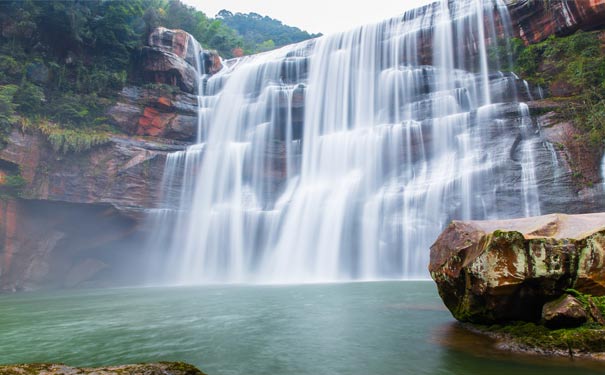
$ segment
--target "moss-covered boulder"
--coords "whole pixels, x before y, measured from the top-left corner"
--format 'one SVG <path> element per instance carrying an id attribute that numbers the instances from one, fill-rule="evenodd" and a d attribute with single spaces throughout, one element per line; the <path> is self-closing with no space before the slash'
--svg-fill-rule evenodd
<path id="1" fill-rule="evenodd" d="M 438 287 L 439 294 L 455 318 L 461 321 L 489 324 L 518 320 L 540 322 L 543 305 L 561 296 L 570 288 L 594 296 L 605 296 L 605 213 L 581 215 L 568 215 L 556 214 L 538 217 L 498 221 L 455 221 L 450 224 L 431 247 L 429 270 Z"/>
<path id="2" fill-rule="evenodd" d="M 162 362 L 158 363 L 139 364 L 93 368 L 79 368 L 58 364 L 30 364 L 10 365 L 0 366 L 0 374 L 7 375 L 107 375 L 131 375 L 135 374 L 154 375 L 205 375 L 202 371 L 191 365 L 180 362 Z"/>

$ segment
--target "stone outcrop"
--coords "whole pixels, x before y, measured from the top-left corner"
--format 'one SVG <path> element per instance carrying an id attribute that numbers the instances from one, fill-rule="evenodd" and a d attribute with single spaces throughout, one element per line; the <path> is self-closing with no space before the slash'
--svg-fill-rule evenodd
<path id="1" fill-rule="evenodd" d="M 14 130 L 10 136 L 6 147 L 0 151 L 0 158 L 5 166 L 16 166 L 27 183 L 22 192 L 22 198 L 85 204 L 107 204 L 130 216 L 137 216 L 146 209 L 152 207 L 159 198 L 161 177 L 166 154 L 171 151 L 182 149 L 183 146 L 166 145 L 124 137 L 114 136 L 109 144 L 95 148 L 87 152 L 67 154 L 56 153 L 42 135 L 24 133 Z"/>
<path id="2" fill-rule="evenodd" d="M 60 364 L 31 364 L 9 365 L 0 366 L 0 373 L 7 375 L 131 375 L 135 374 L 156 375 L 205 375 L 202 371 L 191 365 L 179 362 L 162 362 L 158 363 L 153 363 L 103 367 L 95 368 L 78 368 Z"/>
<path id="3" fill-rule="evenodd" d="M 450 224 L 431 247 L 429 270 L 438 287 L 439 293 L 447 307 L 458 320 L 479 323 L 489 323 L 516 320 L 539 321 L 543 304 L 564 294 L 567 289 L 573 288 L 583 293 L 598 296 L 605 295 L 605 214 L 566 215 L 554 214 L 538 217 L 498 221 L 455 221 Z"/>
<path id="4" fill-rule="evenodd" d="M 149 47 L 145 47 L 142 51 L 143 67 L 144 76 L 146 81 L 166 84 L 175 86 L 188 93 L 197 93 L 197 86 L 198 74 L 194 67 L 174 54 Z"/>
<path id="5" fill-rule="evenodd" d="M 164 87 L 152 88 L 145 88 L 130 86 L 123 89 L 119 95 L 117 103 L 109 109 L 107 114 L 113 123 L 127 134 L 169 139 L 187 142 L 194 142 L 197 132 L 197 98 L 189 94 Z"/>
<path id="6" fill-rule="evenodd" d="M 187 32 L 180 30 L 174 30 L 158 27 L 150 34 L 147 47 L 142 50 L 142 67 L 145 80 L 149 82 L 162 83 L 178 87 L 182 90 L 189 93 L 197 93 L 199 73 L 208 74 L 214 74 L 222 69 L 222 61 L 216 52 L 203 50 L 199 43 Z"/>
<path id="7" fill-rule="evenodd" d="M 571 34 L 578 30 L 583 30 L 587 31 L 602 28 L 605 24 L 605 0 L 576 0 L 572 1 L 564 0 L 535 1 L 530 0 L 509 0 L 509 10 L 515 34 L 523 39 L 528 44 L 536 43 L 546 39 L 551 35 L 563 36 Z"/>

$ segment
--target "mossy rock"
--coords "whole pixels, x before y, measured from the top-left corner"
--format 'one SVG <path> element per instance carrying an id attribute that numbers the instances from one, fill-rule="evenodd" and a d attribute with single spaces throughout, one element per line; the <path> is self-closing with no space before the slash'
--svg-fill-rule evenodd
<path id="1" fill-rule="evenodd" d="M 599 353 L 605 353 L 605 327 L 586 325 L 576 328 L 550 329 L 541 325 L 529 322 L 513 322 L 506 325 L 483 325 L 467 326 L 472 329 L 506 343 L 505 347 L 512 348 L 513 350 L 546 354 L 569 356 L 574 356 L 591 355 Z"/>
<path id="2" fill-rule="evenodd" d="M 158 363 L 153 363 L 126 365 L 95 368 L 80 368 L 72 367 L 60 364 L 21 364 L 0 366 L 0 374 L 5 375 L 37 375 L 41 374 L 48 375 L 85 375 L 89 374 L 102 375 L 130 375 L 134 374 L 157 375 L 206 375 L 194 366 L 183 362 L 160 362 Z"/>

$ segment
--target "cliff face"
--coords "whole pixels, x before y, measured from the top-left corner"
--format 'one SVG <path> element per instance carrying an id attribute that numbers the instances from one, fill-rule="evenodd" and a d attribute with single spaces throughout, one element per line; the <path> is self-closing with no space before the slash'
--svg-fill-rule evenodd
<path id="1" fill-rule="evenodd" d="M 186 72 L 195 71 L 190 63 L 194 60 L 192 43 L 197 43 L 185 32 L 160 29 L 151 35 L 149 50 L 161 59 L 168 59 L 175 63 L 166 67 L 166 72 L 146 70 L 147 77 L 154 77 L 151 87 L 127 87 L 120 93 L 117 103 L 108 111 L 107 117 L 126 134 L 112 136 L 106 144 L 81 152 L 60 153 L 54 150 L 44 134 L 14 128 L 7 140 L 7 145 L 0 152 L 0 177 L 19 174 L 24 183 L 18 194 L 4 196 L 0 204 L 0 291 L 26 290 L 50 287 L 68 287 L 86 285 L 94 278 L 95 285 L 140 282 L 143 278 L 146 239 L 148 235 L 144 212 L 154 207 L 160 198 L 161 182 L 166 154 L 185 148 L 186 142 L 194 140 L 197 129 L 197 98 L 178 88 L 187 76 L 177 69 L 184 67 Z M 172 86 L 163 85 L 167 77 L 176 77 Z M 146 66 L 158 67 L 147 57 Z M 219 69 L 220 65 L 208 65 L 213 69 Z M 215 55 L 207 53 L 201 58 Z"/>
<path id="2" fill-rule="evenodd" d="M 509 8 L 515 34 L 529 44 L 536 43 L 546 39 L 551 35 L 563 36 L 571 34 L 578 30 L 588 31 L 602 28 L 605 24 L 605 0 L 576 0 L 572 1 L 562 0 L 539 1 L 527 0 L 508 0 Z"/>
<path id="3" fill-rule="evenodd" d="M 125 87 L 106 116 L 126 135 L 112 137 L 109 143 L 86 152 L 62 154 L 55 152 L 43 135 L 13 131 L 5 148 L 0 151 L 0 174 L 20 172 L 26 184 L 19 196 L 0 201 L 0 290 L 34 289 L 44 286 L 73 286 L 116 279 L 115 275 L 134 274 L 133 269 L 144 269 L 145 210 L 152 208 L 158 200 L 165 157 L 169 152 L 182 149 L 195 139 L 197 131 L 197 66 L 199 61 L 203 74 L 214 74 L 222 68 L 222 62 L 216 53 L 204 51 L 190 35 L 182 31 L 159 28 L 150 35 L 147 47 L 142 52 L 141 73 L 146 85 Z M 548 2 L 521 0 L 509 2 L 513 32 L 528 43 L 534 43 L 553 35 L 567 35 L 579 29 L 588 31 L 605 25 L 605 0 L 552 1 Z M 540 115 L 534 117 L 543 140 L 563 161 L 556 185 L 552 187 L 549 211 L 587 212 L 602 208 L 600 189 L 578 186 L 573 179 L 573 160 L 587 153 L 564 144 L 566 134 L 574 131 L 573 125 L 555 120 L 548 109 L 539 108 Z M 302 84 L 294 97 L 296 104 L 293 115 L 294 139 L 302 139 L 302 118 L 304 111 L 304 88 Z M 274 166 L 267 173 L 276 176 L 276 187 L 283 178 L 282 151 L 276 149 Z M 600 181 L 596 156 L 585 168 L 585 174 L 594 173 L 593 181 Z M 538 94 L 532 90 L 527 91 L 519 80 L 517 89 L 526 102 Z M 539 184 L 547 186 L 555 184 L 554 176 L 538 172 Z M 282 80 L 289 83 L 288 63 L 284 61 Z M 501 199 L 513 205 L 518 198 L 510 196 Z M 552 153 L 537 155 L 546 162 Z M 510 153 L 514 160 L 516 151 L 514 143 Z M 473 46 L 464 46 L 472 54 Z M 530 104 L 530 108 L 538 108 L 540 104 Z M 306 56 L 304 51 L 295 58 Z M 296 73 L 304 79 L 304 72 Z M 512 93 L 502 92 L 503 97 Z"/>
<path id="4" fill-rule="evenodd" d="M 0 243 L 4 246 L 0 260 L 0 290 L 35 289 L 41 287 L 67 287 L 79 285 L 94 277 L 104 275 L 107 280 L 118 276 L 114 273 L 121 269 L 140 270 L 144 246 L 144 211 L 153 207 L 159 198 L 162 173 L 166 153 L 180 147 L 121 137 L 115 137 L 107 144 L 79 154 L 56 154 L 43 136 L 15 131 L 10 136 L 8 146 L 0 151 L 3 169 L 19 169 L 26 183 L 19 198 L 10 198 L 0 201 Z"/>

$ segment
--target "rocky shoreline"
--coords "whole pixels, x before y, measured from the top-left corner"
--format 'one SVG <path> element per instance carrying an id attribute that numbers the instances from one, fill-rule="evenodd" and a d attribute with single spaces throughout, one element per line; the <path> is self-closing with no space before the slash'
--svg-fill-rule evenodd
<path id="1" fill-rule="evenodd" d="M 550 334 L 545 331 L 535 334 L 541 327 L 534 324 L 499 325 L 493 326 L 478 325 L 470 323 L 460 323 L 463 328 L 473 333 L 486 336 L 494 341 L 494 345 L 496 349 L 508 352 L 538 356 L 543 356 L 567 358 L 571 360 L 577 359 L 602 361 L 605 360 L 605 329 L 601 328 L 578 330 L 565 330 L 572 334 L 576 332 L 576 339 L 583 340 L 593 345 L 601 345 L 598 350 L 592 351 L 585 347 L 575 347 L 565 342 L 554 340 L 552 333 Z M 565 335 L 554 335 L 559 337 Z"/>
<path id="2" fill-rule="evenodd" d="M 449 225 L 431 248 L 431 262 L 429 269 L 442 299 L 454 317 L 467 329 L 494 339 L 498 349 L 512 352 L 597 360 L 605 360 L 605 271 L 603 264 L 605 257 L 605 214 L 566 215 L 556 214 L 530 218 L 495 221 L 456 221 Z"/>
<path id="3" fill-rule="evenodd" d="M 81 368 L 68 366 L 61 364 L 23 364 L 0 366 L 0 374 L 5 375 L 98 375 L 177 375 L 206 375 L 194 366 L 183 362 L 160 362 L 158 363 L 152 363 L 138 364 L 92 368 Z"/>

